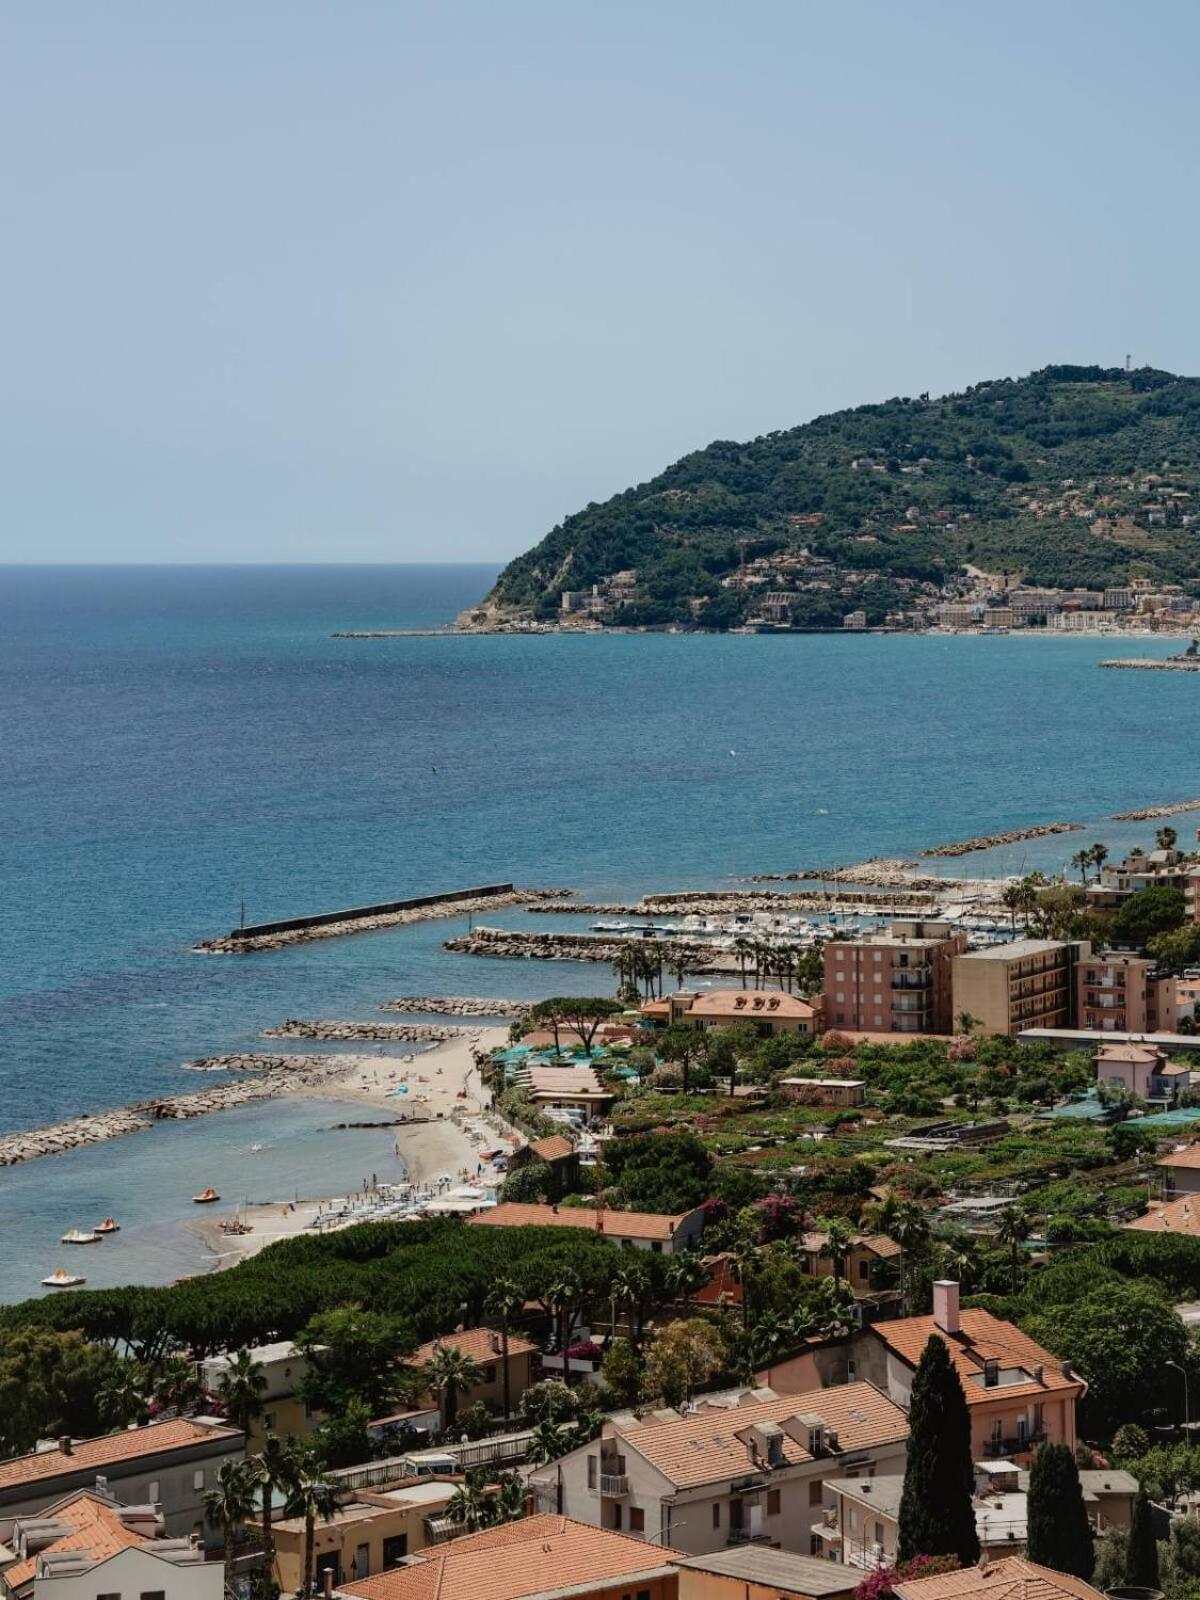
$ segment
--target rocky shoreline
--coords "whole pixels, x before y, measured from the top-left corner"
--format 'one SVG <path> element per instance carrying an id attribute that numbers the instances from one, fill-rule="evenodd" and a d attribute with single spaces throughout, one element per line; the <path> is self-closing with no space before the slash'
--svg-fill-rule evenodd
<path id="1" fill-rule="evenodd" d="M 0 1168 L 147 1130 L 159 1122 L 191 1119 L 259 1100 L 280 1096 L 345 1076 L 349 1064 L 345 1057 L 298 1055 L 240 1055 L 206 1058 L 186 1064 L 198 1071 L 246 1072 L 246 1078 L 179 1095 L 162 1097 L 0 1137 Z"/>
<path id="2" fill-rule="evenodd" d="M 1200 810 L 1200 798 L 1171 804 L 1161 804 L 1115 814 L 1111 815 L 1110 820 L 1125 821 L 1142 821 L 1168 817 L 1179 813 Z"/>
<path id="3" fill-rule="evenodd" d="M 781 915 L 793 912 L 818 912 L 828 910 L 831 904 L 848 907 L 863 907 L 880 912 L 893 910 L 900 892 L 909 905 L 928 905 L 932 896 L 925 890 L 912 891 L 906 882 L 895 889 L 780 892 L 776 891 L 743 891 L 683 892 L 678 895 L 646 896 L 634 903 L 614 902 L 581 902 L 555 909 L 581 915 L 604 916 L 653 917 L 687 915 L 713 915 L 758 911 Z M 943 887 L 946 880 L 924 879 L 925 883 Z"/>
<path id="4" fill-rule="evenodd" d="M 280 949 L 293 944 L 357 933 L 375 931 L 427 921 L 455 917 L 534 902 L 568 897 L 573 891 L 561 889 L 514 889 L 510 892 L 432 902 L 376 915 L 281 930 L 245 937 L 232 933 L 204 941 L 194 947 L 197 952 L 208 954 L 237 954 Z"/>
<path id="5" fill-rule="evenodd" d="M 629 947 L 629 941 L 601 935 L 551 932 L 541 933 L 482 927 L 444 942 L 443 948 L 449 951 L 491 958 L 554 961 L 588 961 L 611 964 Z M 695 973 L 733 970 L 721 961 L 721 954 L 704 941 L 678 938 L 666 938 L 653 943 L 654 952 L 661 954 L 665 966 L 677 955 L 686 959 Z"/>
<path id="6" fill-rule="evenodd" d="M 420 1043 L 439 1043 L 465 1034 L 468 1030 L 450 1025 L 424 1024 L 397 1024 L 374 1022 L 287 1019 L 282 1023 L 261 1033 L 263 1038 L 297 1038 L 333 1042 L 358 1041 Z"/>
<path id="7" fill-rule="evenodd" d="M 936 846 L 921 852 L 924 857 L 954 857 L 1037 838 L 1081 830 L 1082 824 L 1075 822 L 1057 822 L 1021 829 L 1008 830 L 992 834 L 979 836 L 963 841 Z"/>
<path id="8" fill-rule="evenodd" d="M 1200 657 L 1185 657 L 1107 659 L 1097 663 L 1101 668 L 1131 670 L 1193 672 L 1200 671 Z"/>
<path id="9" fill-rule="evenodd" d="M 496 998 L 416 995 L 399 997 L 381 1005 L 380 1009 L 389 1012 L 465 1017 L 476 1017 L 506 1019 L 522 1017 L 531 1009 L 531 1002 Z M 541 910 L 549 908 L 540 905 L 527 908 Z"/>

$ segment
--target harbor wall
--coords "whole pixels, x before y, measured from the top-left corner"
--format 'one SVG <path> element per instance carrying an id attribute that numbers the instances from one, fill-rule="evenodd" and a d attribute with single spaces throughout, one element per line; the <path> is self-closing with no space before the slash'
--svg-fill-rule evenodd
<path id="1" fill-rule="evenodd" d="M 249 939 L 390 915 L 442 904 L 452 904 L 460 901 L 512 894 L 515 886 L 510 882 L 420 896 L 348 909 L 307 915 L 247 926 L 231 931 L 225 938 L 232 940 Z"/>

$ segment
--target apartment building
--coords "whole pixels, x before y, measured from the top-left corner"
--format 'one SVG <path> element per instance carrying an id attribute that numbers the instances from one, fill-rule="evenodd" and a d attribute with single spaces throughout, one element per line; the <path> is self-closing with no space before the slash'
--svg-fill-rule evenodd
<path id="1" fill-rule="evenodd" d="M 259 1416 L 251 1420 L 247 1433 L 248 1449 L 252 1452 L 261 1448 L 267 1434 L 273 1433 L 286 1437 L 308 1435 L 318 1424 L 321 1418 L 314 1414 L 301 1395 L 301 1387 L 309 1372 L 310 1359 L 289 1340 L 251 1348 L 247 1353 L 260 1370 L 265 1386 L 260 1393 L 263 1409 Z M 221 1384 L 233 1361 L 233 1352 L 224 1352 L 205 1359 L 200 1365 L 200 1375 L 207 1394 L 215 1399 L 220 1398 Z"/>
<path id="2" fill-rule="evenodd" d="M 1103 866 L 1097 880 L 1087 886 L 1086 894 L 1090 909 L 1115 912 L 1134 894 L 1151 887 L 1173 887 L 1188 891 L 1192 871 L 1182 852 L 1173 848 L 1144 852 L 1135 850 L 1119 863 Z"/>
<path id="3" fill-rule="evenodd" d="M 93 1490 L 68 1496 L 37 1513 L 15 1518 L 8 1541 L 0 1587 L 4 1600 L 90 1600 L 124 1593 L 163 1596 L 165 1600 L 221 1600 L 224 1579 L 220 1565 L 206 1562 L 203 1548 L 190 1538 L 167 1538 L 159 1510 L 153 1505 L 124 1506 L 106 1494 Z"/>
<path id="4" fill-rule="evenodd" d="M 640 1009 L 643 1020 L 652 1025 L 684 1024 L 706 1031 L 737 1025 L 751 1026 L 762 1038 L 788 1033 L 803 1037 L 815 1037 L 823 1031 L 823 1005 L 819 997 L 812 1001 L 783 991 L 750 987 L 696 991 L 680 990 L 643 1004 Z"/>
<path id="5" fill-rule="evenodd" d="M 1075 971 L 1079 962 L 1091 955 L 1091 943 L 1027 939 L 954 956 L 952 981 L 954 1016 L 968 1014 L 974 1018 L 974 1032 L 1014 1035 L 1031 1028 L 1063 1028 L 1071 1026 L 1074 1011 Z"/>
<path id="6" fill-rule="evenodd" d="M 1065 1444 L 1074 1450 L 1077 1441 L 1075 1411 L 1078 1399 L 1087 1391 L 1083 1380 L 1015 1326 L 982 1309 L 960 1310 L 959 1284 L 946 1280 L 934 1282 L 934 1314 L 876 1323 L 853 1340 L 851 1357 L 856 1377 L 877 1385 L 907 1411 L 915 1372 L 930 1337 L 940 1337 L 947 1346 L 964 1391 L 971 1423 L 972 1459 L 992 1460 L 1006 1456 L 1026 1465 L 1035 1446 L 1043 1440 Z"/>
<path id="7" fill-rule="evenodd" d="M 1173 1101 L 1192 1085 L 1193 1071 L 1187 1066 L 1169 1061 L 1165 1051 L 1149 1044 L 1124 1041 L 1100 1045 L 1095 1056 L 1098 1083 L 1113 1089 L 1126 1090 L 1148 1101 Z"/>
<path id="8" fill-rule="evenodd" d="M 219 1534 L 206 1525 L 205 1492 L 214 1486 L 222 1464 L 244 1458 L 245 1434 L 214 1418 L 176 1418 L 86 1440 L 60 1439 L 56 1446 L 0 1462 L 0 1542 L 7 1542 L 14 1519 L 33 1515 L 73 1492 L 91 1488 L 114 1496 L 128 1505 L 158 1505 L 167 1535 L 219 1541 Z"/>
<path id="9" fill-rule="evenodd" d="M 1178 1020 L 1175 978 L 1159 971 L 1154 960 L 1132 954 L 1109 952 L 1081 958 L 1075 968 L 1075 1017 L 1077 1026 L 1098 1031 L 1118 1031 L 1134 1033 L 1175 1032 Z"/>
<path id="10" fill-rule="evenodd" d="M 510 1411 L 517 1408 L 525 1392 L 540 1376 L 540 1349 L 537 1344 L 514 1332 L 508 1335 L 507 1375 L 504 1354 L 504 1340 L 498 1331 L 482 1327 L 445 1335 L 421 1345 L 408 1362 L 418 1368 L 428 1367 L 440 1350 L 451 1349 L 477 1362 L 480 1372 L 479 1382 L 460 1390 L 456 1398 L 459 1411 L 478 1403 L 495 1413 L 502 1413 L 507 1391 Z M 440 1407 L 440 1400 L 429 1391 L 417 1404 L 431 1408 Z"/>
<path id="11" fill-rule="evenodd" d="M 967 933 L 941 921 L 896 921 L 885 931 L 867 933 L 859 940 L 832 939 L 824 950 L 824 990 L 826 1027 L 833 1029 L 924 1034 L 952 1032 L 954 1015 L 953 972 L 954 959 L 967 951 Z"/>
<path id="12" fill-rule="evenodd" d="M 625 1412 L 607 1419 L 600 1438 L 531 1473 L 529 1481 L 540 1507 L 557 1506 L 576 1519 L 698 1555 L 749 1543 L 770 1544 L 809 1554 L 811 1525 L 825 1503 L 824 1478 L 903 1471 L 908 1429 L 903 1409 L 870 1383 L 857 1382 L 788 1396 L 758 1390 L 702 1399 L 684 1415 L 664 1409 L 639 1419 Z"/>
<path id="13" fill-rule="evenodd" d="M 458 1487 L 458 1481 L 442 1478 L 403 1483 L 392 1488 L 357 1491 L 330 1516 L 316 1519 L 313 1534 L 313 1570 L 319 1593 L 329 1573 L 335 1586 L 392 1569 L 453 1531 L 445 1519 L 446 1510 Z M 305 1517 L 285 1517 L 274 1523 L 275 1566 L 273 1574 L 282 1594 L 301 1594 L 304 1581 L 306 1541 Z"/>

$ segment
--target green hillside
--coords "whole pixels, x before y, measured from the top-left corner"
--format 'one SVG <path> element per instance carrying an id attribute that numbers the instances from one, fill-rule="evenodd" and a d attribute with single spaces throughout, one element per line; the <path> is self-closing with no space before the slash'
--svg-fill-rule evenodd
<path id="1" fill-rule="evenodd" d="M 834 414 L 742 444 L 720 440 L 681 459 L 657 477 L 569 517 L 505 569 L 487 601 L 494 608 L 545 618 L 560 614 L 562 590 L 584 591 L 632 568 L 637 578 L 609 596 L 602 622 L 730 627 L 754 609 L 753 589 L 736 578 L 753 561 L 786 589 L 807 560 L 825 582 L 797 582 L 796 624 L 838 621 L 849 603 L 862 603 L 875 618 L 960 575 L 965 565 L 1017 573 L 1029 584 L 1101 588 L 1134 576 L 1186 584 L 1200 577 L 1200 380 L 1158 371 L 1056 366 L 1020 379 L 993 380 L 942 398 L 899 398 Z"/>

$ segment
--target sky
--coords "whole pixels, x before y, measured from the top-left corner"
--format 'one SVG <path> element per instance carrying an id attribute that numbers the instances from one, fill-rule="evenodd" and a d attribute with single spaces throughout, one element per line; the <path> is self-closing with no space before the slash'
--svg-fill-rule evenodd
<path id="1" fill-rule="evenodd" d="M 528 547 L 565 515 L 648 477 L 714 438 L 748 438 L 853 404 L 962 386 L 1060 361 L 1148 364 L 1200 373 L 1194 280 L 1197 249 L 1195 80 L 1200 11 L 1189 3 L 1013 0 L 1001 7 L 922 0 L 719 0 L 461 0 L 433 5 L 396 0 L 66 0 L 0 12 L 0 562 L 500 561 Z"/>

